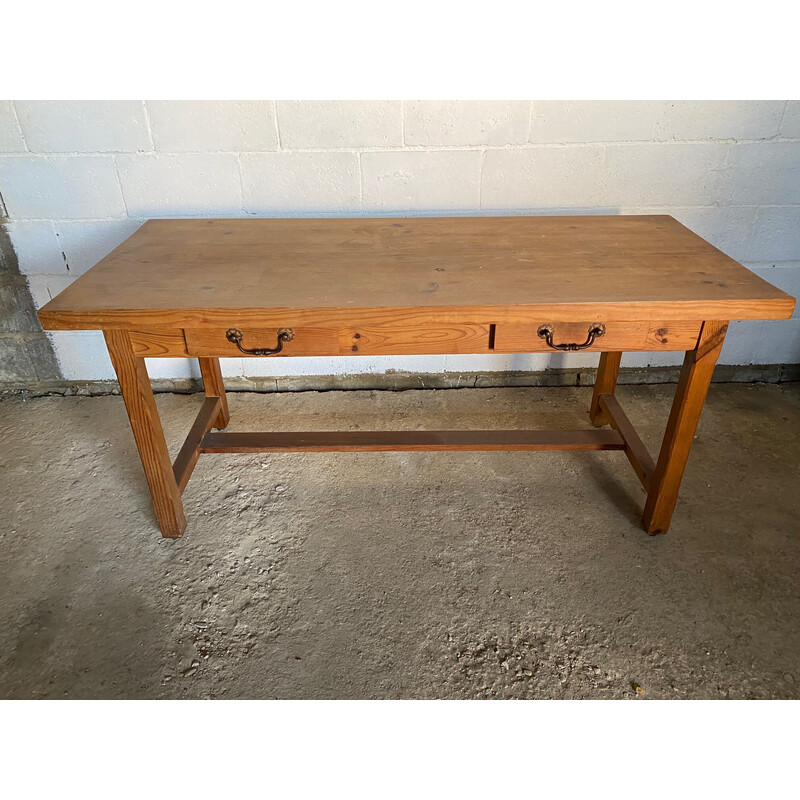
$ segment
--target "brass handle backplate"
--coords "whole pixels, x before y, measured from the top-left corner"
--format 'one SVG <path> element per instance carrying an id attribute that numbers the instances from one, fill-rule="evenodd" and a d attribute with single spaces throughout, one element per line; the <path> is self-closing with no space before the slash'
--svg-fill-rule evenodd
<path id="1" fill-rule="evenodd" d="M 548 346 L 556 350 L 565 351 L 577 351 L 589 348 L 594 343 L 595 339 L 604 336 L 606 331 L 604 323 L 594 323 L 589 327 L 587 339 L 582 344 L 574 343 L 555 344 L 553 341 L 554 330 L 554 326 L 550 324 L 544 324 L 539 327 L 537 331 L 537 335 L 545 340 Z"/>
<path id="2" fill-rule="evenodd" d="M 249 355 L 264 356 L 279 353 L 283 348 L 284 343 L 294 340 L 295 335 L 293 329 L 279 329 L 277 335 L 277 346 L 274 348 L 257 348 L 247 349 L 242 346 L 243 334 L 240 329 L 231 328 L 226 331 L 226 339 L 237 346 L 241 352 Z"/>

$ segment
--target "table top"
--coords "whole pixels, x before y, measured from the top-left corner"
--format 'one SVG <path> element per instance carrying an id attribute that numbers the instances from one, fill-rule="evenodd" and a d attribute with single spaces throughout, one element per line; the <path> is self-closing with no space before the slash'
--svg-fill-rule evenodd
<path id="1" fill-rule="evenodd" d="M 669 319 L 783 319 L 792 315 L 794 299 L 746 269 L 670 216 L 562 216 L 281 219 L 160 219 L 147 221 L 134 234 L 40 310 L 39 316 L 46 329 L 81 329 L 210 326 L 238 324 L 282 325 L 381 322 L 512 322 Z"/>

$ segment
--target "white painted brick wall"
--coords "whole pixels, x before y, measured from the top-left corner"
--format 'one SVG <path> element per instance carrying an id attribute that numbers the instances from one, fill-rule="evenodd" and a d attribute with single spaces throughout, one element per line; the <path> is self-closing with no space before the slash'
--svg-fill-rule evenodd
<path id="1" fill-rule="evenodd" d="M 20 128 L 13 103 L 10 101 L 0 101 L 0 153 L 21 152 L 25 152 L 26 148 L 25 141 Z"/>
<path id="2" fill-rule="evenodd" d="M 733 205 L 800 205 L 800 141 L 788 142 L 775 141 L 738 144 L 731 146 L 718 199 L 721 203 Z"/>
<path id="3" fill-rule="evenodd" d="M 675 205 L 714 206 L 730 146 L 716 143 L 698 144 L 666 144 L 636 144 L 610 145 L 605 147 L 605 181 L 604 194 L 606 205 Z"/>
<path id="4" fill-rule="evenodd" d="M 102 332 L 82 331 L 68 332 L 56 331 L 49 334 L 59 361 L 64 378 L 68 380 L 111 380 L 116 377 L 110 361 Z M 177 375 L 184 367 L 179 363 L 171 368 Z"/>
<path id="5" fill-rule="evenodd" d="M 649 101 L 590 101 L 574 102 L 552 101 L 535 101 L 532 105 L 531 122 L 528 141 L 535 144 L 560 143 L 649 141 L 653 139 L 653 132 L 661 107 L 660 103 Z"/>
<path id="6" fill-rule="evenodd" d="M 127 214 L 112 156 L 86 155 L 40 156 L 27 154 L 23 156 L 5 156 L 0 159 L 0 189 L 9 217 L 13 220 L 42 219 L 123 217 Z"/>
<path id="7" fill-rule="evenodd" d="M 720 242 L 724 242 L 724 252 L 733 258 L 740 261 L 758 256 L 763 247 L 762 243 L 755 240 L 752 234 L 754 222 L 758 213 L 758 207 L 721 207 L 717 208 L 689 207 L 664 207 L 660 210 L 650 210 L 650 213 L 670 214 L 680 222 L 704 238 L 720 247 Z"/>
<path id="8" fill-rule="evenodd" d="M 283 152 L 279 153 L 245 154 L 240 156 L 245 211 L 249 214 L 263 216 L 321 212 L 358 212 L 360 208 L 360 181 L 357 154 L 348 152 Z"/>
<path id="9" fill-rule="evenodd" d="M 363 201 L 365 209 L 377 211 L 400 211 L 407 210 L 418 213 L 425 210 L 435 211 L 479 208 L 480 190 L 481 154 L 478 150 L 466 151 L 403 151 L 362 153 L 361 158 L 361 169 L 363 185 Z"/>
<path id="10" fill-rule="evenodd" d="M 31 294 L 35 307 L 38 309 L 66 288 L 74 280 L 69 275 L 63 275 L 34 274 L 27 277 Z"/>
<path id="11" fill-rule="evenodd" d="M 143 219 L 128 218 L 120 220 L 81 221 L 59 220 L 54 225 L 59 247 L 63 256 L 65 271 L 74 278 L 80 276 L 124 241 L 146 220 Z"/>
<path id="12" fill-rule="evenodd" d="M 243 209 L 238 157 L 234 153 L 123 155 L 115 158 L 125 203 L 129 214 L 139 217 L 168 216 L 195 216 L 227 214 Z"/>
<path id="13" fill-rule="evenodd" d="M 269 358 L 261 359 L 249 358 L 241 359 L 245 376 L 256 377 L 265 376 L 276 377 L 302 375 L 343 375 L 355 373 L 378 374 L 391 370 L 408 370 L 424 372 L 442 372 L 445 366 L 445 356 L 429 355 L 424 356 L 412 356 L 401 359 L 387 356 L 367 356 L 359 357 L 357 363 L 354 358 L 338 357 L 310 358 Z"/>
<path id="14" fill-rule="evenodd" d="M 167 152 L 213 152 L 270 151 L 279 149 L 273 102 L 264 101 L 148 101 L 147 108 L 155 150 Z"/>
<path id="15" fill-rule="evenodd" d="M 526 142 L 530 115 L 530 103 L 526 101 L 413 101 L 405 104 L 404 136 L 406 145 L 437 146 L 496 145 L 522 144 Z"/>
<path id="16" fill-rule="evenodd" d="M 663 103 L 656 120 L 653 137 L 657 140 L 768 139 L 774 137 L 779 128 L 785 105 L 784 101 L 752 101 L 745 103 L 737 101 L 684 101 Z"/>
<path id="17" fill-rule="evenodd" d="M 0 101 L 0 197 L 9 217 L 8 230 L 38 307 L 128 237 L 146 218 L 162 216 L 242 216 L 548 213 L 669 213 L 763 277 L 796 296 L 800 294 L 800 101 L 711 102 L 623 101 L 152 101 L 22 102 Z M 370 373 L 398 370 L 437 371 L 522 370 L 595 365 L 596 355 L 534 355 L 222 360 L 227 376 Z M 720 361 L 730 364 L 800 362 L 800 312 L 790 321 L 743 322 L 732 326 Z M 101 379 L 114 375 L 99 332 L 60 332 L 52 336 L 66 378 Z M 150 360 L 147 367 L 155 378 L 197 375 L 196 364 L 187 360 Z M 624 366 L 679 363 L 677 354 L 625 354 Z"/>
<path id="18" fill-rule="evenodd" d="M 751 240 L 751 247 L 746 256 L 749 260 L 761 257 L 768 251 L 772 260 L 781 262 L 785 261 L 800 260 L 800 205 L 794 206 L 782 206 L 759 208 L 754 225 Z"/>
<path id="19" fill-rule="evenodd" d="M 290 149 L 398 147 L 402 146 L 402 103 L 397 101 L 278 101 L 277 105 L 282 149 Z"/>
<path id="20" fill-rule="evenodd" d="M 789 139 L 800 139 L 800 100 L 788 102 L 783 118 L 780 131 L 780 136 Z"/>
<path id="21" fill-rule="evenodd" d="M 120 101 L 111 103 L 102 101 L 18 101 L 14 104 L 28 150 L 37 153 L 117 152 L 152 150 L 152 141 L 146 120 L 144 104 L 140 101 Z"/>
<path id="22" fill-rule="evenodd" d="M 604 185 L 605 181 L 604 148 L 597 146 L 569 146 L 556 148 L 512 149 L 491 150 L 486 152 L 483 169 L 481 206 L 486 209 L 505 210 L 519 210 L 533 208 L 560 208 L 602 206 L 605 201 Z"/>
<path id="23" fill-rule="evenodd" d="M 55 231 L 54 223 L 50 220 L 14 221 L 7 222 L 7 230 L 17 254 L 20 271 L 25 274 L 54 274 L 63 275 L 67 273 L 64 256 Z"/>

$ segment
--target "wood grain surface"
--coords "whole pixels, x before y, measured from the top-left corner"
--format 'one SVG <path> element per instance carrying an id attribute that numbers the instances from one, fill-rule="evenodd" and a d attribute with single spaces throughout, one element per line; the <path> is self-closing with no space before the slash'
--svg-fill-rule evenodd
<path id="1" fill-rule="evenodd" d="M 225 328 L 203 329 L 188 329 L 184 332 L 189 356 L 242 357 L 254 357 L 243 352 L 233 343 L 226 339 L 226 330 L 232 327 L 239 328 L 244 336 L 241 344 L 245 349 L 264 348 L 275 348 L 278 343 L 278 331 L 285 326 L 266 328 L 255 328 L 237 325 L 232 315 L 232 324 Z M 294 337 L 291 341 L 284 343 L 282 351 L 269 357 L 314 356 L 338 355 L 339 351 L 338 333 L 336 329 L 302 328 L 293 328 Z"/>
<path id="2" fill-rule="evenodd" d="M 685 351 L 695 347 L 701 328 L 701 321 L 664 321 L 658 322 L 609 322 L 604 335 L 595 339 L 586 351 L 601 352 L 610 352 L 676 350 Z M 537 333 L 539 325 L 500 324 L 496 326 L 493 349 L 497 352 L 556 352 Z M 551 324 L 554 329 L 553 339 L 555 344 L 570 342 L 581 343 L 586 341 L 588 332 L 594 323 L 601 322 L 605 324 L 603 319 L 578 322 L 555 322 L 543 319 L 540 324 Z"/>
<path id="3" fill-rule="evenodd" d="M 696 350 L 690 351 L 686 354 L 655 470 L 649 482 L 648 495 L 643 514 L 643 525 L 649 534 L 662 534 L 667 532 L 677 500 L 678 492 L 717 359 L 723 345 L 728 325 L 727 321 L 705 321 Z"/>
<path id="4" fill-rule="evenodd" d="M 482 430 L 411 431 L 339 431 L 303 432 L 208 433 L 203 438 L 199 450 L 204 453 L 304 452 L 407 451 L 446 451 L 465 450 L 496 451 L 543 450 L 548 451 L 571 450 L 625 450 L 625 442 L 618 432 L 611 430 L 542 431 L 536 430 Z"/>
<path id="5" fill-rule="evenodd" d="M 151 220 L 38 312 L 47 329 L 258 326 L 275 327 L 427 324 L 432 321 L 461 324 L 534 323 L 551 320 L 574 321 L 789 318 L 795 299 L 761 279 L 669 216 L 619 216 L 548 216 L 356 219 L 219 219 Z"/>
<path id="6" fill-rule="evenodd" d="M 483 353 L 489 352 L 490 325 L 467 324 L 459 325 L 430 324 L 421 326 L 361 326 L 354 328 L 339 329 L 339 351 L 341 355 L 398 354 L 440 354 Z"/>
<path id="7" fill-rule="evenodd" d="M 116 372 L 134 436 L 151 494 L 155 513 L 164 537 L 177 538 L 183 534 L 186 524 L 181 499 L 181 490 L 176 482 L 165 439 L 146 368 L 144 359 L 135 356 L 128 332 L 123 330 L 111 330 L 104 333 L 111 360 Z"/>
<path id="8" fill-rule="evenodd" d="M 621 361 L 622 352 L 603 352 L 600 357 L 593 392 L 589 415 L 591 423 L 597 427 L 609 424 L 609 419 L 604 409 L 600 404 L 600 397 L 604 394 L 613 394 L 616 388 Z"/>

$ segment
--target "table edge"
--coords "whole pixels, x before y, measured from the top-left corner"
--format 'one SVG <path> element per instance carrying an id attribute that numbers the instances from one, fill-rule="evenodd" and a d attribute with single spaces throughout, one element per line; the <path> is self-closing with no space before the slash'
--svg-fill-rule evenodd
<path id="1" fill-rule="evenodd" d="M 242 325 L 280 326 L 301 325 L 310 326 L 372 324 L 474 323 L 479 324 L 603 321 L 684 320 L 759 320 L 792 318 L 796 300 L 786 293 L 781 297 L 742 300 L 690 301 L 542 304 L 503 306 L 489 305 L 344 308 L 200 308 L 148 310 L 127 309 L 81 310 L 48 309 L 49 303 L 39 310 L 38 315 L 44 330 L 85 330 L 202 327 L 228 327 L 233 324 Z"/>

